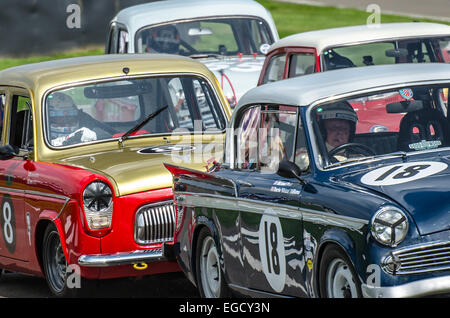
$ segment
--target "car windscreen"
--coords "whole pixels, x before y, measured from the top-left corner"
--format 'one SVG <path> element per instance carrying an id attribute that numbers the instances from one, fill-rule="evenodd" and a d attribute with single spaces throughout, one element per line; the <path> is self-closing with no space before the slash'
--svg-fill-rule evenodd
<path id="1" fill-rule="evenodd" d="M 388 64 L 409 63 L 450 62 L 450 37 L 441 37 L 437 38 L 422 38 L 408 39 L 393 41 L 386 41 L 370 43 L 361 43 L 361 44 L 329 48 L 323 52 L 323 57 L 325 70 L 339 69 L 341 68 Z"/>
<path id="2" fill-rule="evenodd" d="M 407 155 L 418 152 L 429 151 L 450 151 L 450 127 L 448 115 L 448 92 L 450 84 L 429 86 L 411 87 L 379 92 L 336 101 L 320 105 L 311 110 L 316 147 L 320 154 L 320 160 L 323 166 L 338 165 L 358 161 L 362 161 L 381 156 L 392 155 Z"/>
<path id="3" fill-rule="evenodd" d="M 216 18 L 200 19 L 143 28 L 136 33 L 136 52 L 141 53 L 147 52 L 152 53 L 165 53 L 192 56 L 209 54 L 218 55 L 231 55 L 242 54 L 247 55 L 255 53 L 260 54 L 264 53 L 268 46 L 273 43 L 273 40 L 266 23 L 259 19 L 253 18 L 222 18 Z"/>
<path id="4" fill-rule="evenodd" d="M 226 120 L 221 107 L 210 84 L 202 78 L 194 76 L 172 76 L 170 77 L 154 77 L 104 82 L 71 87 L 53 91 L 47 94 L 45 101 L 45 131 L 48 144 L 54 147 L 61 147 L 90 142 L 121 138 L 126 132 L 130 135 L 163 135 L 200 132 L 215 132 L 225 130 Z M 138 124 L 144 123 L 145 119 L 149 120 L 143 125 Z"/>

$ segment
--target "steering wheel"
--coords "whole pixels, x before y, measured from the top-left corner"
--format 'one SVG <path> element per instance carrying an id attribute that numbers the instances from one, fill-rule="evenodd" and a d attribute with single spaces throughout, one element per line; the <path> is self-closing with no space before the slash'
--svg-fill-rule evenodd
<path id="1" fill-rule="evenodd" d="M 353 153 L 357 154 L 361 154 L 367 156 L 372 156 L 376 155 L 374 151 L 369 147 L 363 144 L 357 143 L 345 143 L 331 150 L 328 154 L 331 156 L 333 156 L 339 152 L 345 149 Z"/>

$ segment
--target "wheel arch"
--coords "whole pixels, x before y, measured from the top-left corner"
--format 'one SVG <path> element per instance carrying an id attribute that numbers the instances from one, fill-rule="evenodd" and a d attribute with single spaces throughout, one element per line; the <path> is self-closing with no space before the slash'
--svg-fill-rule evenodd
<path id="1" fill-rule="evenodd" d="M 334 245 L 344 253 L 357 273 L 358 277 L 362 283 L 360 272 L 359 273 L 356 258 L 355 243 L 345 230 L 333 228 L 325 232 L 321 239 L 318 247 L 316 252 L 314 272 L 313 274 L 314 282 L 313 286 L 315 294 L 320 297 L 320 265 L 325 251 L 328 246 Z"/>

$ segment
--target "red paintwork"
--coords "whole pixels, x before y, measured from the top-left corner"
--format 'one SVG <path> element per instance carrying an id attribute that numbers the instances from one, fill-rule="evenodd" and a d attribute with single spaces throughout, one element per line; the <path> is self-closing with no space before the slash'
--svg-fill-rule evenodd
<path id="1" fill-rule="evenodd" d="M 108 180 L 103 176 L 81 168 L 44 162 L 37 162 L 20 159 L 0 160 L 0 204 L 6 196 L 10 196 L 13 204 L 16 227 L 16 245 L 13 251 L 8 250 L 4 237 L 0 235 L 0 267 L 9 270 L 43 276 L 40 259 L 40 246 L 45 222 L 53 222 L 59 231 L 62 245 L 69 264 L 78 264 L 78 257 L 84 254 L 110 254 L 120 252 L 131 252 L 136 250 L 161 247 L 161 245 L 145 246 L 137 245 L 134 240 L 134 215 L 138 206 L 153 202 L 172 199 L 172 189 L 169 188 L 117 197 L 113 199 L 114 208 L 111 228 L 102 230 L 89 230 L 86 225 L 82 204 L 82 191 L 87 184 L 94 180 L 101 180 L 109 184 L 114 189 Z M 137 276 L 168 272 L 174 272 L 180 270 L 176 262 L 161 262 L 148 265 L 147 270 L 139 271 L 134 269 L 132 265 L 125 265 L 106 268 L 93 268 L 81 267 L 81 276 L 88 278 L 111 278 L 129 276 Z M 44 194 L 52 194 L 70 198 L 62 213 L 58 216 L 59 212 L 64 205 L 65 199 L 45 196 Z M 26 213 L 30 214 L 30 236 L 27 232 Z M 13 180 L 7 180 L 7 176 L 14 176 Z M 3 233 L 3 221 L 1 225 L 0 233 Z"/>

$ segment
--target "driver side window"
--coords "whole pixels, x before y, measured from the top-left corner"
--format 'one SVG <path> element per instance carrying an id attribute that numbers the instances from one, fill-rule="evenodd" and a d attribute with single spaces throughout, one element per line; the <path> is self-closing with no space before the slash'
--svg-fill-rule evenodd
<path id="1" fill-rule="evenodd" d="M 29 97 L 14 95 L 13 99 L 9 132 L 9 144 L 25 150 L 33 146 L 33 126 L 31 106 L 31 101 Z"/>

